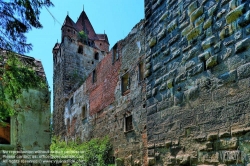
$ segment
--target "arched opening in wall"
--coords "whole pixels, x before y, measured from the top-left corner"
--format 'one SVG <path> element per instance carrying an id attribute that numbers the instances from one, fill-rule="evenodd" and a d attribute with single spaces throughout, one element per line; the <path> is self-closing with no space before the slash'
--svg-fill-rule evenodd
<path id="1" fill-rule="evenodd" d="M 94 56 L 95 61 L 96 60 L 99 60 L 99 53 L 97 51 Z"/>
<path id="2" fill-rule="evenodd" d="M 80 45 L 78 48 L 78 53 L 83 54 L 83 46 Z"/>

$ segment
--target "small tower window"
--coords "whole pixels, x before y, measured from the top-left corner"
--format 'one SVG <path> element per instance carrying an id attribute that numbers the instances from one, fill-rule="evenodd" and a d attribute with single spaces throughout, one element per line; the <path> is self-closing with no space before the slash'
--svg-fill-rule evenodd
<path id="1" fill-rule="evenodd" d="M 74 102 L 74 98 L 72 97 L 71 96 L 70 102 L 70 106 L 72 106 Z"/>
<path id="2" fill-rule="evenodd" d="M 96 60 L 99 60 L 99 53 L 97 51 L 94 56 L 95 61 Z"/>
<path id="3" fill-rule="evenodd" d="M 117 44 L 115 44 L 115 46 L 113 48 L 113 54 L 112 59 L 113 63 L 116 61 L 114 60 L 118 60 L 119 56 L 117 46 Z"/>
<path id="4" fill-rule="evenodd" d="M 80 45 L 78 48 L 78 53 L 83 54 L 83 46 Z"/>
<path id="5" fill-rule="evenodd" d="M 82 108 L 82 112 L 81 115 L 82 119 L 86 119 L 87 117 L 87 111 L 86 106 L 85 104 Z"/>
<path id="6" fill-rule="evenodd" d="M 97 77 L 96 70 L 93 70 L 92 77 L 92 83 L 95 83 L 97 81 Z"/>

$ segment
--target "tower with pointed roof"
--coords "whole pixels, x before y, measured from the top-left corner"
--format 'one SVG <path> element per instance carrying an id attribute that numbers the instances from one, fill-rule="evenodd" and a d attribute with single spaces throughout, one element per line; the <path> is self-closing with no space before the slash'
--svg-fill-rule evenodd
<path id="1" fill-rule="evenodd" d="M 66 103 L 70 101 L 73 102 L 75 100 L 69 97 L 81 84 L 91 72 L 95 69 L 96 65 L 100 62 L 109 50 L 109 43 L 108 38 L 106 34 L 96 34 L 94 29 L 85 12 L 86 11 L 82 11 L 77 21 L 75 22 L 67 15 L 63 24 L 61 28 L 61 43 L 57 42 L 54 46 L 52 51 L 53 55 L 53 66 L 54 70 L 53 77 L 53 87 L 54 91 L 53 95 L 54 101 L 53 100 L 54 109 L 53 107 L 54 130 L 56 135 L 65 135 L 66 131 L 65 125 L 63 117 L 64 113 L 64 107 Z"/>

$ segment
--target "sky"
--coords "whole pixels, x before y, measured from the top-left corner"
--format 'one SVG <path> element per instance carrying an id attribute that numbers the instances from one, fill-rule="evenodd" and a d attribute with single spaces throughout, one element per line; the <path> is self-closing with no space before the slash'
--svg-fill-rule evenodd
<path id="1" fill-rule="evenodd" d="M 116 42 L 126 37 L 132 29 L 140 20 L 144 18 L 144 0 L 86 0 L 82 1 L 78 0 L 52 0 L 54 7 L 49 7 L 50 14 L 44 7 L 41 11 L 40 17 L 40 21 L 44 27 L 41 29 L 33 29 L 27 33 L 27 42 L 32 43 L 33 47 L 32 51 L 26 54 L 27 55 L 35 58 L 42 61 L 46 76 L 50 87 L 51 95 L 51 108 L 52 110 L 53 98 L 53 62 L 52 49 L 56 42 L 61 42 L 61 27 L 67 14 L 67 13 L 75 23 L 83 10 L 85 11 L 94 29 L 97 34 L 104 33 L 104 30 L 108 37 L 111 49 Z M 51 12 L 55 19 L 50 15 Z"/>

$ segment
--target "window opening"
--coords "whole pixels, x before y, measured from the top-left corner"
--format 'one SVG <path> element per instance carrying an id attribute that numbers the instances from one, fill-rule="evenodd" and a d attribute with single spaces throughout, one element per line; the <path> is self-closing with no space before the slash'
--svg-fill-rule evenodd
<path id="1" fill-rule="evenodd" d="M 144 79 L 144 65 L 141 61 L 141 63 L 139 63 L 139 81 L 143 81 Z"/>
<path id="2" fill-rule="evenodd" d="M 86 106 L 85 104 L 82 108 L 82 112 L 81 115 L 82 119 L 86 119 L 87 117 L 87 111 Z"/>
<path id="3" fill-rule="evenodd" d="M 99 60 L 99 53 L 97 51 L 94 56 L 95 61 L 96 60 Z"/>
<path id="4" fill-rule="evenodd" d="M 93 70 L 92 77 L 92 83 L 95 83 L 97 81 L 97 77 L 96 70 Z"/>
<path id="5" fill-rule="evenodd" d="M 123 75 L 121 80 L 122 82 L 122 94 L 125 95 L 128 93 L 130 86 L 129 77 L 129 73 L 127 73 Z"/>
<path id="6" fill-rule="evenodd" d="M 83 52 L 83 46 L 80 45 L 78 48 L 78 53 L 82 54 Z"/>
<path id="7" fill-rule="evenodd" d="M 133 130 L 132 116 L 132 115 L 125 117 L 125 132 Z"/>

